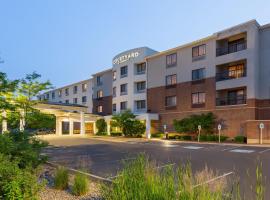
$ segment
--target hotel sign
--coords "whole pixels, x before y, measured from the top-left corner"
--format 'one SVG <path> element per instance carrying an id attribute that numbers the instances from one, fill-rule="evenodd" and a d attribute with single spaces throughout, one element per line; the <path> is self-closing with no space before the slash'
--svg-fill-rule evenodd
<path id="1" fill-rule="evenodd" d="M 120 64 L 129 60 L 133 58 L 135 58 L 139 56 L 139 52 L 131 52 L 131 53 L 123 55 L 114 59 L 113 62 L 113 64 Z"/>

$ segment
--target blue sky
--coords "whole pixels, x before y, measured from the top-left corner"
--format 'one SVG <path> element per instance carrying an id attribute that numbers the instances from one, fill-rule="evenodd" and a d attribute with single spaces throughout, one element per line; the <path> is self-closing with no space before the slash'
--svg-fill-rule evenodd
<path id="1" fill-rule="evenodd" d="M 206 36 L 223 29 L 255 18 L 261 24 L 270 23 L 270 16 L 269 12 L 270 0 L 259 0 L 255 1 L 239 0 L 213 1 L 207 0 L 203 1 L 193 0 L 186 1 L 174 0 L 110 0 L 22 0 L 0 0 L 0 56 L 5 62 L 0 65 L 0 71 L 6 72 L 11 79 L 22 78 L 25 74 L 36 71 L 42 75 L 44 79 L 49 79 L 57 87 L 74 82 L 87 79 L 94 73 L 111 67 L 112 58 L 117 54 L 125 50 L 142 46 L 147 46 L 159 51 L 165 50 Z"/>

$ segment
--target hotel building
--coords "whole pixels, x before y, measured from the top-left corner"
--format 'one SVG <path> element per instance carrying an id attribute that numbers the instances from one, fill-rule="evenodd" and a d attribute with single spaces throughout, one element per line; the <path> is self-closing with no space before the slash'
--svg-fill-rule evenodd
<path id="1" fill-rule="evenodd" d="M 242 24 L 217 32 L 205 38 L 164 51 L 158 52 L 146 47 L 132 49 L 119 54 L 113 58 L 112 68 L 93 75 L 92 82 L 93 86 L 89 92 L 93 98 L 89 107 L 93 114 L 103 115 L 108 122 L 112 114 L 129 109 L 137 115 L 138 119 L 145 120 L 146 124 L 146 136 L 150 137 L 151 132 L 162 131 L 165 124 L 168 131 L 174 131 L 172 124 L 174 119 L 181 119 L 191 115 L 212 112 L 216 117 L 218 123 L 222 125 L 222 134 L 232 137 L 239 135 L 244 135 L 248 137 L 249 142 L 257 142 L 259 133 L 258 126 L 262 121 L 265 125 L 264 140 L 270 142 L 270 81 L 269 77 L 270 71 L 270 24 L 261 26 L 255 19 Z"/>

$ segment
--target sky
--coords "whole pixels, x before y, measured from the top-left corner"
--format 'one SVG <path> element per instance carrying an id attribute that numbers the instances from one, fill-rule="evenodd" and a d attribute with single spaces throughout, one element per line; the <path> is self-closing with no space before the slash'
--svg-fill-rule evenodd
<path id="1" fill-rule="evenodd" d="M 196 0 L 181 1 L 177 0 L 61 0 L 0 0 L 0 56 L 4 63 L 0 64 L 0 71 L 6 73 L 10 79 L 19 79 L 34 71 L 42 75 L 42 80 L 50 80 L 55 88 L 90 78 L 92 74 L 110 68 L 112 64 L 112 58 L 123 51 L 138 47 L 147 46 L 160 52 L 207 36 L 219 31 L 255 18 L 261 25 L 270 23 L 270 0 L 206 0 L 202 1 Z"/>

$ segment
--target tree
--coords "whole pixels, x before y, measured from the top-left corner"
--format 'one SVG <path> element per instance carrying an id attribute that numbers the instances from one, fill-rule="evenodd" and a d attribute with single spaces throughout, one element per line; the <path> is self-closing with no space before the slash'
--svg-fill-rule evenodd
<path id="1" fill-rule="evenodd" d="M 142 136 L 145 131 L 145 125 L 138 120 L 134 118 L 136 118 L 136 116 L 129 110 L 128 110 L 121 113 L 113 115 L 112 120 L 112 126 L 115 127 L 119 127 L 124 135 L 127 136 Z"/>
<path id="2" fill-rule="evenodd" d="M 97 134 L 101 134 L 106 132 L 107 125 L 104 119 L 102 117 L 100 120 L 99 118 L 96 122 L 96 126 L 98 130 Z"/>
<path id="3" fill-rule="evenodd" d="M 216 121 L 214 120 L 216 119 L 212 112 L 210 112 L 206 114 L 196 115 L 191 115 L 190 117 L 179 120 L 177 120 L 175 119 L 173 123 L 175 130 L 180 133 L 193 133 L 197 132 L 198 128 L 198 125 L 201 125 L 202 129 L 202 132 L 205 133 L 209 134 L 213 133 Z"/>
<path id="4" fill-rule="evenodd" d="M 44 82 L 40 82 L 41 75 L 36 73 L 36 72 L 31 73 L 33 74 L 27 74 L 25 78 L 21 80 L 18 89 L 18 94 L 16 99 L 17 107 L 23 111 L 23 113 L 21 117 L 26 119 L 26 123 L 28 123 L 27 119 L 29 119 L 28 117 L 29 111 L 32 112 L 34 111 L 33 107 L 37 102 L 33 99 L 41 92 L 52 88 L 52 84 L 48 80 Z"/>

